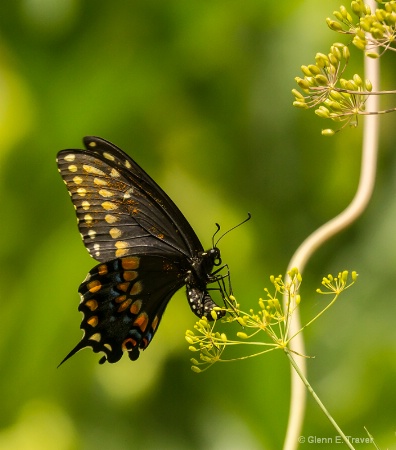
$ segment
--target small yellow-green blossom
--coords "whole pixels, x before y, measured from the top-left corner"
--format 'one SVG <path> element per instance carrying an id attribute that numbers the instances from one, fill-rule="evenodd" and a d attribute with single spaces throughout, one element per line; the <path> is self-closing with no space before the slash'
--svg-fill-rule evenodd
<path id="1" fill-rule="evenodd" d="M 302 280 L 301 274 L 294 268 L 288 272 L 286 280 L 280 275 L 269 277 L 273 288 L 269 289 L 265 288 L 266 298 L 259 298 L 257 311 L 252 309 L 247 312 L 242 311 L 234 297 L 228 299 L 230 308 L 227 309 L 228 317 L 221 319 L 222 323 L 236 322 L 238 326 L 242 326 L 242 330 L 236 332 L 235 339 L 230 339 L 225 332 L 214 331 L 218 322 L 216 313 L 213 317 L 214 321 L 210 323 L 205 316 L 194 324 L 194 331 L 188 330 L 185 337 L 189 345 L 189 350 L 200 355 L 191 359 L 192 370 L 198 373 L 207 369 L 216 362 L 231 361 L 235 359 L 222 359 L 222 355 L 228 345 L 253 345 L 261 348 L 254 353 L 236 359 L 243 359 L 264 354 L 270 351 L 287 348 L 289 352 L 294 352 L 289 346 L 294 337 L 323 314 L 335 301 L 342 292 L 350 287 L 357 279 L 357 272 L 352 272 L 350 281 L 348 272 L 344 271 L 335 276 L 329 275 L 323 279 L 322 284 L 327 291 L 317 290 L 322 294 L 333 294 L 333 300 L 316 316 L 291 337 L 289 332 L 292 315 L 301 302 L 299 291 Z"/>
<path id="2" fill-rule="evenodd" d="M 359 275 L 354 271 L 351 274 L 351 281 L 349 281 L 349 275 L 348 271 L 344 271 L 339 273 L 337 277 L 333 277 L 332 275 L 327 275 L 329 276 L 323 278 L 322 284 L 328 291 L 322 291 L 321 289 L 317 289 L 317 292 L 323 294 L 334 294 L 339 295 L 343 291 L 347 289 L 352 285 L 353 285 Z"/>

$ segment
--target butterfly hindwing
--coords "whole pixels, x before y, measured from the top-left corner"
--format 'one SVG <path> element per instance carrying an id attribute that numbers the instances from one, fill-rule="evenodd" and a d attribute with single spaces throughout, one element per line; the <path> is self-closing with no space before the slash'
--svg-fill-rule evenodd
<path id="1" fill-rule="evenodd" d="M 81 300 L 79 307 L 84 316 L 81 325 L 84 332 L 84 336 L 77 346 L 66 356 L 62 363 L 81 349 L 89 346 L 96 352 L 104 352 L 105 356 L 101 361 L 116 362 L 122 357 L 123 351 L 127 351 L 131 360 L 138 359 L 140 349 L 145 349 L 151 341 L 156 331 L 166 306 L 171 297 L 183 284 L 179 263 L 160 256 L 143 256 L 122 257 L 98 265 L 91 270 L 79 289 Z"/>

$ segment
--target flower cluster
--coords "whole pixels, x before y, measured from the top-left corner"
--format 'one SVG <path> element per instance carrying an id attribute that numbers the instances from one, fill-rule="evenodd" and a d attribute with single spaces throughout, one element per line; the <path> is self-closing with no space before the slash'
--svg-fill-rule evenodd
<path id="1" fill-rule="evenodd" d="M 304 77 L 296 77 L 295 79 L 301 91 L 295 89 L 291 90 L 295 98 L 294 106 L 303 109 L 315 108 L 315 114 L 322 118 L 344 123 L 337 131 L 339 131 L 348 125 L 357 127 L 359 115 L 380 114 L 396 111 L 396 108 L 380 111 L 366 111 L 365 106 L 368 96 L 380 94 L 395 93 L 394 91 L 373 92 L 371 81 L 362 79 L 360 75 L 354 74 L 351 79 L 341 78 L 348 64 L 350 56 L 349 47 L 341 43 L 334 43 L 328 54 L 316 53 L 315 64 L 301 67 Z M 378 8 L 372 15 L 370 7 L 361 0 L 355 0 L 350 3 L 352 12 L 355 17 L 355 21 L 344 5 L 333 13 L 336 20 L 326 18 L 327 25 L 334 31 L 352 37 L 352 43 L 359 49 L 365 51 L 366 55 L 372 57 L 379 57 L 387 50 L 396 51 L 395 45 L 396 39 L 396 1 L 382 2 L 384 8 Z M 330 128 L 322 130 L 322 135 L 329 136 L 334 135 L 336 131 Z M 375 49 L 377 48 L 383 49 L 379 54 Z"/>
<path id="2" fill-rule="evenodd" d="M 315 57 L 315 64 L 300 67 L 305 78 L 298 77 L 294 78 L 304 94 L 294 88 L 292 92 L 295 97 L 294 106 L 302 109 L 315 108 L 315 114 L 322 118 L 331 119 L 335 121 L 346 121 L 345 125 L 351 125 L 356 126 L 358 114 L 365 114 L 365 104 L 368 94 L 373 89 L 369 80 L 363 81 L 358 74 L 353 75 L 352 79 L 347 79 L 341 78 L 349 59 L 350 54 L 348 47 L 341 43 L 335 43 L 331 48 L 329 54 L 317 53 Z M 321 132 L 325 135 L 330 135 L 334 134 L 334 130 L 328 129 Z"/>
<path id="3" fill-rule="evenodd" d="M 237 322 L 243 330 L 236 333 L 235 339 L 229 339 L 225 332 L 214 331 L 218 321 L 210 322 L 204 317 L 195 323 L 194 331 L 188 330 L 186 334 L 186 339 L 189 344 L 189 350 L 199 354 L 199 359 L 192 358 L 192 370 L 198 373 L 209 368 L 213 363 L 245 359 L 260 355 L 278 349 L 288 349 L 289 353 L 294 351 L 288 346 L 294 337 L 323 314 L 335 301 L 341 293 L 355 283 L 357 276 L 356 272 L 352 272 L 352 281 L 349 281 L 349 274 L 346 270 L 334 277 L 330 275 L 322 280 L 322 284 L 327 291 L 316 291 L 322 294 L 328 293 L 333 294 L 333 299 L 326 307 L 294 335 L 290 336 L 290 326 L 293 313 L 300 304 L 301 300 L 299 291 L 302 280 L 301 275 L 297 269 L 293 269 L 288 272 L 287 281 L 283 280 L 282 276 L 271 276 L 270 280 L 273 286 L 271 290 L 265 288 L 266 298 L 260 298 L 258 304 L 258 311 L 251 309 L 248 313 L 241 310 L 234 297 L 229 298 L 233 306 L 227 311 L 231 314 L 221 322 Z M 222 358 L 223 353 L 227 346 L 237 345 L 241 344 L 259 346 L 260 350 L 242 357 L 227 359 Z M 218 315 L 214 313 L 212 318 L 216 319 Z M 283 302 L 278 299 L 283 296 Z"/>
<path id="4" fill-rule="evenodd" d="M 388 49 L 395 51 L 394 45 L 396 40 L 396 1 L 383 2 L 384 9 L 379 8 L 372 14 L 369 6 L 365 4 L 362 0 L 357 0 L 351 2 L 351 8 L 353 12 L 357 17 L 357 21 L 354 23 L 352 17 L 343 5 L 339 10 L 333 13 L 337 21 L 327 18 L 326 21 L 330 29 L 337 32 L 354 36 L 353 37 L 352 43 L 360 50 L 366 50 L 366 55 L 372 57 L 377 57 L 381 55 Z M 383 50 L 380 54 L 370 51 L 375 47 L 379 47 Z"/>

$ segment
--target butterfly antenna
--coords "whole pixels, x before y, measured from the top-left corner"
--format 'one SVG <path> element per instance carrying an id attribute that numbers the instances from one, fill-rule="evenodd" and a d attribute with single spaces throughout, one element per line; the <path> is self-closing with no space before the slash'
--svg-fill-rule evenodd
<path id="1" fill-rule="evenodd" d="M 212 238 L 212 248 L 213 248 L 215 247 L 214 240 L 214 239 L 216 235 L 220 230 L 220 225 L 217 223 L 214 224 L 216 225 L 217 229 L 213 235 Z"/>
<path id="2" fill-rule="evenodd" d="M 221 239 L 227 234 L 231 231 L 237 228 L 245 223 L 251 219 L 251 215 L 252 214 L 248 213 L 248 217 L 244 220 L 227 231 L 221 235 L 214 245 L 214 247 L 217 247 L 218 244 Z M 220 227 L 217 223 L 218 229 L 216 232 L 213 236 L 214 239 L 214 237 L 220 229 Z"/>

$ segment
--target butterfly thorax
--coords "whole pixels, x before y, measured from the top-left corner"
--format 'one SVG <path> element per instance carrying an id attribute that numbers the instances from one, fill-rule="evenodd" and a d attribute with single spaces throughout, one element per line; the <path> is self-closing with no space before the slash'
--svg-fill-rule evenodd
<path id="1" fill-rule="evenodd" d="M 207 284 L 216 280 L 212 276 L 213 267 L 221 265 L 220 250 L 216 247 L 214 247 L 208 251 L 200 252 L 197 256 L 190 258 L 190 270 L 188 270 L 185 280 L 186 284 L 186 293 L 191 310 L 196 315 L 200 318 L 204 316 L 210 320 L 214 320 L 211 314 L 213 309 L 218 306 L 213 300 L 208 292 Z M 217 311 L 216 313 L 218 318 L 222 317 L 225 313 L 222 311 Z"/>

